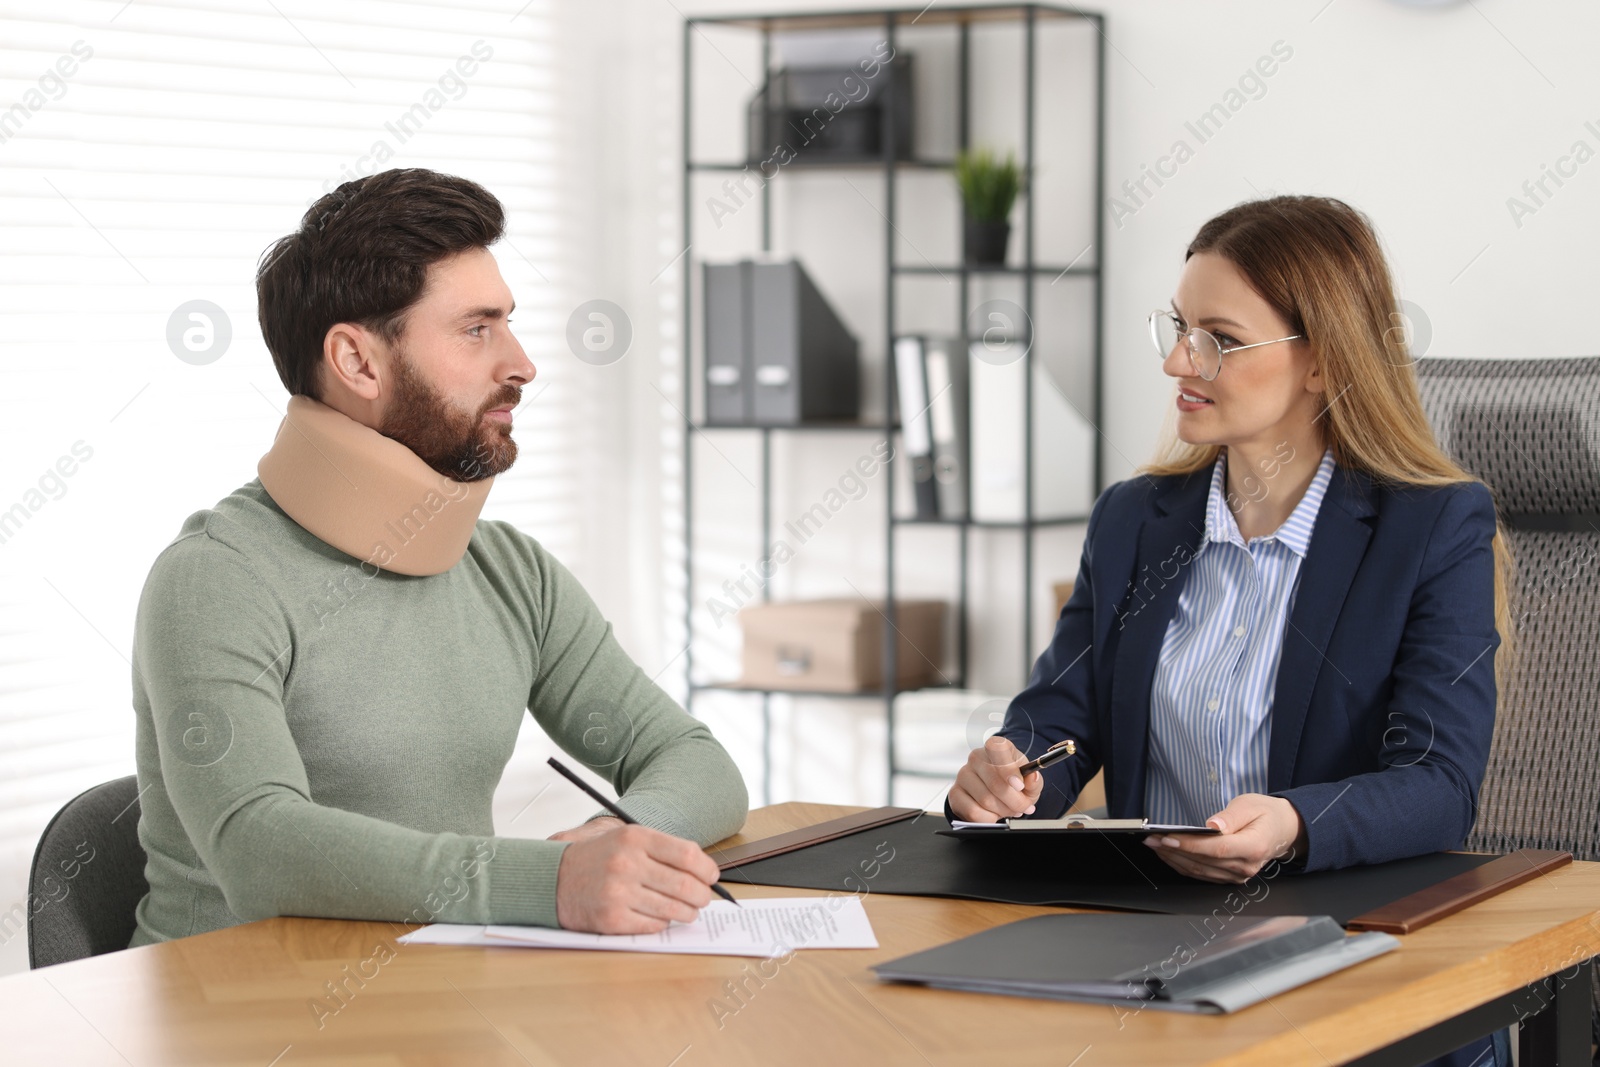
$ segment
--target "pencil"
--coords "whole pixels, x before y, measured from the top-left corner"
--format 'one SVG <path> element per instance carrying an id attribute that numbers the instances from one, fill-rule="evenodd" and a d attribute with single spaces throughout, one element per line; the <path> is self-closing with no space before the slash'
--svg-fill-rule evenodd
<path id="1" fill-rule="evenodd" d="M 606 798 L 555 758 L 548 758 L 549 765 L 600 804 L 610 813 L 628 825 L 638 823 L 616 804 Z M 739 907 L 739 902 L 719 883 L 713 883 L 710 888 L 723 899 Z"/>

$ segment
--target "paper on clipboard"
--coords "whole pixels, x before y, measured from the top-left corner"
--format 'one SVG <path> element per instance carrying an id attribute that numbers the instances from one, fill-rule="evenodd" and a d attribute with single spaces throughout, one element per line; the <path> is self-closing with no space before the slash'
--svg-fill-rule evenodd
<path id="1" fill-rule="evenodd" d="M 1080 814 L 1072 814 L 1056 819 L 1009 819 L 998 822 L 972 822 L 952 820 L 949 826 L 956 831 L 1043 831 L 1080 830 L 1121 833 L 1171 833 L 1213 835 L 1221 832 L 1212 827 L 1181 824 L 1155 823 L 1143 818 L 1119 819 L 1102 819 Z"/>

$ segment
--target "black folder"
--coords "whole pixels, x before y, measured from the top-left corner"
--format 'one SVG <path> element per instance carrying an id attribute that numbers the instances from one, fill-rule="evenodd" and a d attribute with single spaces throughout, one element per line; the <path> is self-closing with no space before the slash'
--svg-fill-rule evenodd
<path id="1" fill-rule="evenodd" d="M 962 898 L 1032 905 L 1050 905 L 1170 913 L 1238 913 L 1243 907 L 1250 916 L 1327 915 L 1346 927 L 1356 918 L 1499 859 L 1488 854 L 1434 853 L 1375 865 L 1299 874 L 1273 862 L 1242 885 L 1203 882 L 1178 874 L 1140 842 L 1128 836 L 1073 831 L 1061 833 L 998 833 L 961 838 L 946 836 L 950 824 L 939 814 L 907 812 L 897 820 L 762 858 L 720 859 L 724 884 L 744 883 L 860 894 L 865 892 Z M 747 847 L 761 855 L 758 842 Z"/>
<path id="2" fill-rule="evenodd" d="M 1388 934 L 1372 932 L 1347 936 L 1330 916 L 1247 917 L 1242 915 L 1113 915 L 1073 914 L 1039 916 L 998 926 L 951 943 L 874 966 L 880 979 L 966 991 L 1154 1007 L 1210 1013 L 1231 1012 L 1396 948 L 1400 942 Z"/>

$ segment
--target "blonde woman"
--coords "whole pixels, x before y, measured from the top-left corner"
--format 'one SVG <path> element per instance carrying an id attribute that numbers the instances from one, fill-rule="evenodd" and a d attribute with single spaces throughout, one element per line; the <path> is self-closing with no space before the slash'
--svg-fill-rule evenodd
<path id="1" fill-rule="evenodd" d="M 1173 869 L 1202 880 L 1241 882 L 1275 859 L 1305 870 L 1340 868 L 1459 847 L 1472 827 L 1494 727 L 1497 663 L 1510 653 L 1509 558 L 1489 490 L 1440 451 L 1423 414 L 1387 265 L 1367 219 L 1339 200 L 1279 196 L 1240 205 L 1207 222 L 1189 246 L 1171 306 L 1151 314 L 1151 333 L 1174 387 L 1175 435 L 1161 460 L 1103 492 L 1092 511 L 1076 585 L 1027 687 L 1011 704 L 1002 731 L 970 755 L 949 794 L 949 815 L 970 821 L 1063 814 L 1089 779 L 1103 767 L 1110 816 L 1216 826 L 1220 836 L 1145 840 Z M 1019 764 L 1070 736 L 1078 755 L 1021 779 Z M 1486 1040 L 1441 1062 L 1480 1063 L 1491 1063 Z"/>

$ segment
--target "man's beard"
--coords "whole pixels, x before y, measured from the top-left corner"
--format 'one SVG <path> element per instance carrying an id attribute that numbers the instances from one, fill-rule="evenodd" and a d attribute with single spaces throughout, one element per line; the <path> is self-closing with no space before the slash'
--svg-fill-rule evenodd
<path id="1" fill-rule="evenodd" d="M 492 422 L 485 417 L 490 409 L 520 401 L 520 389 L 506 385 L 470 416 L 454 408 L 444 396 L 424 382 L 401 350 L 396 349 L 394 363 L 394 392 L 378 431 L 408 447 L 436 471 L 458 482 L 474 482 L 499 474 L 514 464 L 518 449 L 511 435 L 511 423 Z"/>

